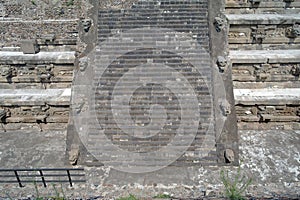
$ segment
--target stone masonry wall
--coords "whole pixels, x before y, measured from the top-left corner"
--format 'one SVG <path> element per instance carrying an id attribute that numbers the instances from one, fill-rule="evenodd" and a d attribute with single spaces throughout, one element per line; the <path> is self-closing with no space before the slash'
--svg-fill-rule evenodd
<path id="1" fill-rule="evenodd" d="M 233 83 L 235 88 L 236 104 L 236 110 L 240 129 L 299 129 L 300 113 L 300 102 L 298 98 L 299 90 L 300 58 L 299 50 L 300 32 L 300 1 L 278 0 L 261 0 L 257 1 L 237 0 L 226 0 L 226 15 L 230 29 L 229 28 L 228 39 L 232 69 Z"/>
<path id="2" fill-rule="evenodd" d="M 78 28 L 80 19 L 84 19 L 85 1 L 71 0 L 58 1 L 56 0 L 1 0 L 0 5 L 0 85 L 1 98 L 0 102 L 1 122 L 1 126 L 4 131 L 25 128 L 35 128 L 40 130 L 49 129 L 65 129 L 69 119 L 69 113 L 71 90 L 70 90 L 73 79 L 74 73 L 76 51 L 80 49 L 80 45 L 78 42 Z M 36 46 L 36 50 L 31 50 Z"/>

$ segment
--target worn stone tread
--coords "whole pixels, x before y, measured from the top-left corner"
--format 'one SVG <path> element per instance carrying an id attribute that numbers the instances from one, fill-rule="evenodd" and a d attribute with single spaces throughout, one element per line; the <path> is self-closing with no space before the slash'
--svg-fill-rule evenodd
<path id="1" fill-rule="evenodd" d="M 252 105 L 260 104 L 271 105 L 284 105 L 289 104 L 300 105 L 300 88 L 278 89 L 271 88 L 268 88 L 264 89 L 234 89 L 235 99 L 235 104 Z"/>
<path id="2" fill-rule="evenodd" d="M 27 63 L 40 64 L 52 63 L 59 64 L 70 64 L 74 63 L 75 59 L 75 52 L 73 51 L 59 52 L 40 52 L 36 54 L 24 54 L 20 52 L 0 51 L 0 63 L 7 64 L 29 64 Z"/>
<path id="3" fill-rule="evenodd" d="M 300 62 L 300 50 L 245 50 L 243 51 L 230 51 L 229 56 L 232 63 L 293 63 Z"/>
<path id="4" fill-rule="evenodd" d="M 61 106 L 66 105 L 70 105 L 71 89 L 69 88 L 67 89 L 23 89 L 19 90 L 9 89 L 0 89 L 0 95 L 1 93 L 0 101 L 0 105 L 4 106 L 21 105 L 43 105 L 46 103 L 50 105 L 59 105 Z"/>
<path id="5" fill-rule="evenodd" d="M 229 24 L 233 25 L 238 24 L 248 25 L 264 24 L 293 24 L 300 21 L 300 15 L 298 14 L 227 14 L 226 17 L 229 23 Z"/>

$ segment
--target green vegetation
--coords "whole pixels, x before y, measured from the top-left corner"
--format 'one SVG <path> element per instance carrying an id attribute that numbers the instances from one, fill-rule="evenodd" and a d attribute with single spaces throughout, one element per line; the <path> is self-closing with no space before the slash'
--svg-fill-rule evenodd
<path id="1" fill-rule="evenodd" d="M 36 0 L 31 0 L 31 3 L 36 6 L 37 5 Z"/>
<path id="2" fill-rule="evenodd" d="M 36 190 L 36 196 L 35 200 L 44 200 L 48 199 L 57 200 L 67 200 L 67 198 L 65 196 L 62 185 L 61 184 L 61 188 L 62 196 L 64 197 L 60 197 L 60 194 L 58 190 L 55 185 L 56 184 L 52 184 L 52 186 L 55 192 L 55 197 L 40 197 L 40 195 L 37 184 L 38 183 L 34 182 L 35 192 Z"/>
<path id="3" fill-rule="evenodd" d="M 239 165 L 237 173 L 233 176 L 235 177 L 229 177 L 228 170 L 224 171 L 225 170 L 221 170 L 220 175 L 221 180 L 223 184 L 225 187 L 225 195 L 228 199 L 233 200 L 245 200 L 245 197 L 244 199 L 243 194 L 249 185 L 251 184 L 252 180 L 251 178 L 247 178 L 245 175 L 241 175 L 241 169 Z"/>
<path id="4" fill-rule="evenodd" d="M 67 6 L 73 6 L 74 4 L 74 0 L 68 0 L 67 2 Z"/>
<path id="5" fill-rule="evenodd" d="M 50 199 L 59 200 L 65 200 L 66 199 L 63 189 L 62 184 L 61 187 L 62 196 L 64 197 L 60 197 L 60 193 L 59 193 L 57 188 L 56 188 L 55 184 L 52 184 L 53 190 L 54 188 L 55 194 L 56 195 L 53 199 L 53 197 Z"/>
<path id="6" fill-rule="evenodd" d="M 171 196 L 167 194 L 159 194 L 155 196 L 152 198 L 166 199 L 172 198 L 171 197 Z"/>
<path id="7" fill-rule="evenodd" d="M 40 200 L 41 199 L 42 200 L 42 198 L 40 198 L 39 193 L 38 187 L 36 181 L 33 182 L 35 188 L 36 194 L 36 200 Z"/>
<path id="8" fill-rule="evenodd" d="M 131 194 L 127 197 L 121 197 L 116 200 L 137 200 L 139 199 L 135 197 L 135 196 Z"/>
<path id="9" fill-rule="evenodd" d="M 13 198 L 6 192 L 5 192 L 7 197 L 9 200 L 13 200 Z"/>

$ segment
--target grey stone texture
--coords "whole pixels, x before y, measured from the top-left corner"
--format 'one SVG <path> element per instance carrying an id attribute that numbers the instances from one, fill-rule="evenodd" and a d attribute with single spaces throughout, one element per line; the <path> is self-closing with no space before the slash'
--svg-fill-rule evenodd
<path id="1" fill-rule="evenodd" d="M 35 40 L 25 40 L 21 41 L 21 51 L 25 54 L 35 54 L 39 52 L 39 48 L 37 44 L 37 41 Z"/>
<path id="2" fill-rule="evenodd" d="M 299 36 L 296 35 L 299 21 L 299 1 L 290 2 L 284 1 L 261 1 L 256 4 L 251 4 L 244 1 L 227 1 L 226 15 L 229 25 L 228 41 L 230 50 L 229 56 L 232 64 L 232 69 L 233 83 L 235 87 L 236 107 L 239 124 L 239 129 L 283 129 L 290 130 L 292 129 L 299 130 L 299 98 L 297 97 L 299 85 L 299 77 L 297 71 L 299 67 Z"/>
<path id="3" fill-rule="evenodd" d="M 66 183 L 62 186 L 66 194 L 70 198 L 87 198 L 99 196 L 106 198 L 115 198 L 132 194 L 138 197 L 151 198 L 159 194 L 166 193 L 178 198 L 198 198 L 203 196 L 205 191 L 208 199 L 214 196 L 223 197 L 223 186 L 220 179 L 220 170 L 228 170 L 230 174 L 234 175 L 237 171 L 237 167 L 203 166 L 197 164 L 186 167 L 171 166 L 163 169 L 156 172 L 143 174 L 129 174 L 116 171 L 108 167 L 85 167 L 85 171 L 87 184 L 75 184 L 73 188 L 69 187 Z M 278 130 L 258 131 L 253 130 L 249 131 L 239 131 L 240 138 L 241 164 L 241 170 L 248 178 L 252 178 L 253 182 L 245 193 L 250 196 L 275 198 L 284 197 L 299 198 L 299 143 L 298 145 L 300 131 L 282 131 Z M 5 168 L 16 167 L 70 167 L 65 162 L 65 142 L 66 132 L 62 131 L 51 131 L 43 133 L 35 132 L 17 132 L 1 133 L 0 142 L 0 154 L 1 162 Z M 18 185 L 10 185 L 0 184 L 0 197 L 7 197 L 6 193 L 10 194 L 13 198 L 30 196 L 35 194 L 33 184 L 26 184 L 25 188 L 19 188 Z M 51 187 L 45 189 L 42 185 L 38 185 L 41 195 L 53 195 L 55 193 Z M 61 185 L 56 185 L 59 190 Z"/>
<path id="4" fill-rule="evenodd" d="M 300 62 L 299 46 L 300 1 L 272 0 L 251 1 L 245 0 L 183 1 L 164 0 L 160 1 L 132 0 L 128 1 L 96 0 L 80 0 L 68 1 L 46 0 L 25 1 L 21 0 L 1 0 L 0 6 L 0 168 L 65 167 L 70 167 L 70 163 L 84 163 L 87 184 L 76 184 L 73 188 L 63 185 L 69 198 L 99 196 L 111 198 L 133 194 L 139 197 L 150 197 L 167 192 L 175 197 L 186 198 L 197 198 L 207 194 L 221 196 L 223 187 L 219 175 L 221 169 L 226 169 L 233 173 L 238 169 L 233 166 L 220 166 L 215 162 L 241 161 L 242 172 L 255 180 L 246 192 L 252 196 L 277 197 L 283 196 L 300 198 L 299 123 L 300 119 L 299 84 Z M 85 112 L 88 98 L 79 95 L 80 99 L 71 106 L 71 92 L 77 91 L 74 82 L 75 76 L 82 75 L 83 84 L 92 81 L 85 73 L 90 73 L 87 56 L 95 48 L 98 43 L 119 32 L 139 25 L 136 21 L 144 23 L 148 26 L 157 25 L 161 28 L 170 28 L 190 34 L 211 54 L 212 69 L 205 75 L 207 79 L 212 75 L 211 81 L 223 79 L 227 93 L 227 99 L 218 100 L 219 93 L 215 93 L 215 130 L 223 129 L 222 137 L 218 141 L 213 134 L 207 143 L 202 144 L 201 131 L 192 146 L 179 160 L 168 167 L 155 172 L 143 174 L 133 174 L 118 172 L 98 161 L 80 145 L 81 141 L 74 132 L 75 128 L 71 112 Z M 154 86 L 147 85 L 137 90 L 131 102 L 133 115 L 137 111 L 144 115 L 135 115 L 133 119 L 141 125 L 149 123 L 149 106 L 155 99 L 162 98 L 162 104 L 176 106 L 176 98 L 167 99 L 172 95 L 168 90 L 158 89 L 161 93 L 153 93 Z M 105 111 L 109 108 L 102 106 L 97 118 L 108 126 L 106 132 L 116 144 L 126 144 L 122 147 L 128 150 L 145 150 L 165 144 L 171 139 L 151 141 L 153 146 L 146 146 L 146 141 L 130 141 L 116 130 L 120 128 L 108 122 L 112 114 Z M 128 70 L 113 67 L 106 71 L 106 76 L 102 79 L 107 91 L 99 90 L 99 105 L 106 105 L 112 86 L 120 75 Z M 17 185 L 0 184 L 0 198 L 6 198 L 8 193 L 14 198 L 36 194 L 31 183 L 20 189 Z M 36 39 L 41 52 L 29 51 L 37 54 L 23 54 L 21 46 L 22 40 Z M 171 110 L 168 114 L 172 124 L 166 133 L 170 133 L 176 125 L 177 109 Z M 160 60 L 175 66 L 185 64 L 180 60 L 164 54 L 165 58 Z M 194 161 L 203 154 L 205 148 L 209 152 L 206 165 Z M 136 57 L 138 62 L 144 63 L 156 61 L 155 58 L 146 59 L 141 55 Z M 217 59 L 221 55 L 227 62 L 219 71 Z M 40 186 L 41 193 L 50 196 L 56 195 L 49 188 L 44 189 Z M 111 65 L 116 66 L 133 55 L 127 54 Z M 191 81 L 196 81 L 191 68 L 186 68 L 185 72 L 191 77 Z M 137 44 L 139 40 L 132 42 L 130 37 L 125 37 L 125 44 Z M 155 56 L 163 52 L 148 50 L 145 54 Z M 187 9 L 187 2 L 194 4 L 198 2 L 194 9 Z M 167 39 L 156 42 L 163 47 L 168 44 Z M 223 85 L 215 81 L 214 87 L 217 92 Z M 203 86 L 199 84 L 197 90 L 202 98 Z M 236 129 L 236 120 L 239 128 L 238 135 Z M 130 61 L 129 66 L 138 64 Z M 227 119 L 224 126 L 220 121 Z M 184 47 L 190 43 L 181 43 Z M 160 139 L 165 139 L 162 133 Z M 66 129 L 69 124 L 68 135 Z"/>

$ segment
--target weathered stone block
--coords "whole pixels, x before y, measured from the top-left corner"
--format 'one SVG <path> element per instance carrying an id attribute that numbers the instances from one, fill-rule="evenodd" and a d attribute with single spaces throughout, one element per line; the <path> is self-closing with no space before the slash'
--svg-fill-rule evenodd
<path id="1" fill-rule="evenodd" d="M 39 52 L 39 48 L 37 44 L 37 41 L 35 40 L 25 40 L 21 41 L 21 49 L 24 54 L 35 54 Z"/>

